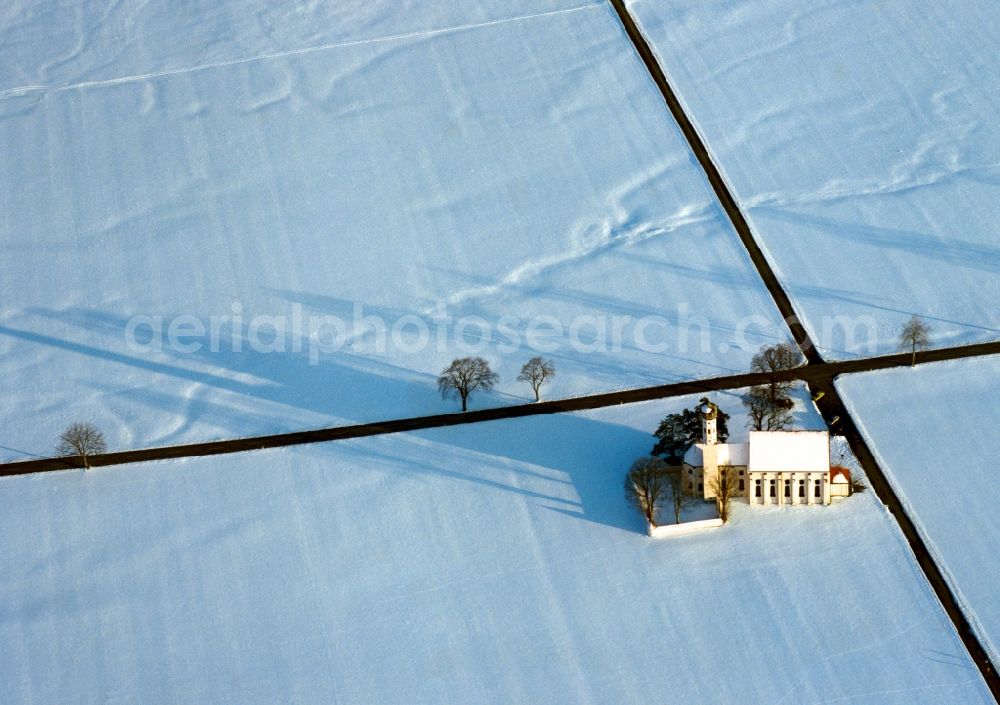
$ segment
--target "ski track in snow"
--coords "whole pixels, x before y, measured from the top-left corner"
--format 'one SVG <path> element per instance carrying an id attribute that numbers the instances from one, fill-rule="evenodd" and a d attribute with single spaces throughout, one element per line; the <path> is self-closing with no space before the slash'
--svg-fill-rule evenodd
<path id="1" fill-rule="evenodd" d="M 241 65 L 294 56 L 304 55 L 349 47 L 432 37 L 458 32 L 483 28 L 594 9 L 605 6 L 603 2 L 595 2 L 574 7 L 462 25 L 348 41 L 327 43 L 319 45 L 221 61 L 162 71 L 60 85 L 27 85 L 0 90 L 0 101 L 38 93 L 50 93 L 106 87 L 153 80 L 161 78 Z"/>
<path id="2" fill-rule="evenodd" d="M 864 179 L 850 185 L 841 180 L 832 182 L 817 190 L 795 195 L 779 192 L 764 193 L 739 200 L 746 209 L 777 208 L 831 203 L 852 199 L 899 194 L 939 185 L 952 179 L 972 175 L 982 175 L 988 178 L 1000 180 L 1000 162 L 981 165 L 974 165 L 959 167 L 953 170 L 939 171 L 922 178 L 910 173 L 907 177 L 888 180 Z"/>
<path id="3" fill-rule="evenodd" d="M 111 447 L 191 442 L 430 413 L 452 408 L 432 391 L 437 373 L 457 351 L 458 325 L 441 323 L 442 343 L 417 355 L 390 340 L 380 352 L 376 326 L 354 320 L 354 303 L 391 324 L 430 306 L 469 303 L 467 313 L 494 319 L 505 312 L 553 315 L 565 325 L 580 314 L 672 317 L 697 285 L 713 334 L 726 339 L 703 356 L 652 353 L 626 342 L 621 352 L 579 353 L 567 334 L 558 339 L 560 376 L 548 391 L 566 397 L 712 373 L 746 369 L 750 352 L 730 343 L 738 319 L 760 313 L 768 322 L 759 339 L 785 336 L 781 320 L 707 185 L 609 7 L 559 0 L 566 8 L 530 21 L 420 40 L 191 74 L 177 80 L 145 78 L 159 65 L 137 64 L 133 48 L 103 71 L 135 81 L 124 88 L 28 96 L 40 109 L 0 122 L 12 154 L 7 178 L 6 287 L 19 295 L 6 305 L 3 362 L 18 391 L 0 443 L 29 453 L 48 451 L 51 438 L 70 417 L 85 416 L 106 427 Z M 337 315 L 345 322 L 345 348 L 309 366 L 306 354 L 241 352 L 228 343 L 190 355 L 167 347 L 152 357 L 129 353 L 123 333 L 129 319 L 139 314 L 162 315 L 165 327 L 178 315 L 226 318 L 237 301 L 244 308 L 243 339 L 255 315 L 288 315 L 290 306 L 303 305 L 310 315 Z M 517 375 L 523 360 L 498 348 L 501 337 L 492 334 L 483 350 L 504 380 L 486 404 L 504 404 L 523 396 Z M 470 26 L 450 15 L 429 18 L 426 27 Z M 79 271 L 95 271 L 96 288 L 76 284 Z M 248 44 L 247 54 L 263 55 L 282 44 Z M 229 54 L 187 60 L 173 59 L 185 65 L 231 58 Z M 71 382 L 58 385 L 44 371 L 55 367 Z M 286 46 L 320 46 L 312 34 Z M 19 101 L 10 100 L 0 110 L 11 117 Z M 17 83 L 60 83 L 49 77 Z M 397 33 L 363 28 L 371 36 Z M 382 282 L 387 267 L 399 274 Z"/>
<path id="4" fill-rule="evenodd" d="M 816 663 L 821 663 L 866 651 L 888 644 L 902 637 L 928 621 L 932 621 L 939 615 L 928 612 L 926 616 L 921 619 L 913 621 L 904 627 L 892 633 L 850 649 L 842 650 L 828 654 L 819 659 Z M 784 696 L 774 702 L 773 705 L 783 705 L 788 702 L 788 698 L 798 692 L 799 685 L 808 681 L 808 674 L 802 673 L 794 684 L 789 687 Z M 905 689 L 877 692 L 907 692 L 911 690 L 919 690 L 942 687 L 954 687 L 963 686 L 978 680 L 973 678 L 957 683 L 945 683 L 909 689 Z M 822 703 L 846 701 L 863 697 L 874 693 L 874 691 L 840 697 L 830 700 L 814 701 L 814 705 L 818 705 Z"/>

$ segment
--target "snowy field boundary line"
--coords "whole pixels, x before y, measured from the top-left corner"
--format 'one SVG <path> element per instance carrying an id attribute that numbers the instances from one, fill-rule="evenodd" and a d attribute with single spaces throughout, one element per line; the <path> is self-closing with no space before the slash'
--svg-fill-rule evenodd
<path id="1" fill-rule="evenodd" d="M 897 493 L 884 468 L 888 467 L 869 444 L 867 436 L 861 432 L 859 423 L 855 421 L 854 410 L 848 408 L 838 391 L 835 376 L 816 384 L 814 390 L 823 393 L 817 404 L 826 420 L 835 419 L 839 425 L 837 432 L 847 439 L 853 453 L 861 465 L 874 493 L 894 520 L 925 578 L 929 589 L 933 591 L 995 700 L 1000 704 L 1000 678 L 994 665 L 994 652 L 988 641 L 980 639 L 981 630 L 976 627 L 974 614 L 964 599 L 952 586 L 955 582 L 939 560 L 941 555 L 925 538 L 925 534 L 911 515 L 912 508 Z"/>
<path id="2" fill-rule="evenodd" d="M 966 607 L 951 588 L 948 579 L 911 518 L 840 396 L 835 384 L 836 372 L 809 381 L 819 410 L 831 430 L 846 437 L 878 497 L 894 517 L 927 581 L 950 620 L 995 700 L 1000 704 L 1000 679 L 994 666 L 988 642 L 984 645 L 970 621 Z M 806 370 L 832 367 L 822 357 L 806 326 L 798 316 L 795 305 L 776 274 L 763 248 L 754 236 L 746 216 L 703 139 L 668 81 L 659 60 L 626 5 L 626 0 L 610 0 L 625 31 L 661 93 L 668 109 L 687 140 L 693 153 L 701 165 L 710 184 L 807 361 Z M 987 344 L 995 349 L 998 344 Z"/>
<path id="3" fill-rule="evenodd" d="M 438 36 L 458 32 L 578 12 L 603 6 L 605 2 L 592 2 L 583 5 L 468 24 L 346 41 L 334 42 L 288 50 L 162 71 L 59 85 L 27 85 L 0 90 L 0 101 L 36 94 L 58 93 L 72 90 L 109 87 L 210 70 L 288 57 L 305 55 L 342 48 Z"/>
<path id="4" fill-rule="evenodd" d="M 588 410 L 644 401 L 650 401 L 708 392 L 746 388 L 774 380 L 799 381 L 807 383 L 814 393 L 822 392 L 817 405 L 831 428 L 837 426 L 836 418 L 849 423 L 850 419 L 832 383 L 838 375 L 910 366 L 910 353 L 900 354 L 847 361 L 824 362 L 774 373 L 749 373 L 678 382 L 662 385 L 547 401 L 490 408 L 466 412 L 423 416 L 262 436 L 128 450 L 91 456 L 91 465 L 97 467 L 131 464 L 161 460 L 237 453 L 263 449 L 325 442 L 513 418 Z M 0 464 L 0 477 L 80 468 L 80 462 L 74 458 L 41 458 Z M 918 355 L 921 364 L 988 355 L 1000 355 L 1000 341 L 966 346 L 928 350 Z"/>
<path id="5" fill-rule="evenodd" d="M 625 0 L 746 216 L 764 251 L 825 357 L 848 357 L 860 351 L 852 341 L 831 344 L 823 340 L 822 317 L 850 312 L 869 313 L 878 321 L 879 334 L 872 338 L 881 352 L 893 349 L 893 333 L 911 313 L 925 314 L 953 342 L 991 339 L 1000 328 L 995 314 L 997 253 L 993 237 L 994 208 L 986 190 L 995 179 L 1000 158 L 987 116 L 996 114 L 995 92 L 986 80 L 961 70 L 997 42 L 989 34 L 990 3 L 964 2 L 943 18 L 904 2 L 898 15 L 871 16 L 872 4 L 839 3 L 808 10 L 788 0 L 776 0 L 733 14 L 719 3 L 676 5 L 658 0 Z M 875 39 L 899 21 L 909 32 Z M 845 265 L 836 270 L 825 265 L 831 260 Z M 763 92 L 745 88 L 755 84 L 768 87 Z M 798 135 L 784 142 L 777 134 Z M 937 288 L 919 284 L 934 279 Z"/>
<path id="6" fill-rule="evenodd" d="M 894 705 L 983 705 L 991 700 L 906 550 L 872 493 L 824 509 L 757 511 L 739 505 L 732 526 L 667 542 L 649 540 L 635 511 L 620 499 L 619 475 L 607 471 L 646 451 L 651 409 L 625 409 L 519 422 L 317 449 L 272 451 L 258 457 L 209 459 L 131 473 L 101 472 L 8 483 L 4 557 L 24 571 L 9 574 L 6 629 L 23 648 L 11 650 L 5 673 L 29 673 L 32 689 L 20 700 L 58 702 L 95 680 L 79 702 L 100 700 L 104 683 L 122 683 L 137 695 L 173 687 L 174 702 L 230 702 L 235 680 L 262 705 L 279 702 L 292 686 L 303 702 L 376 702 L 409 705 L 418 690 L 429 703 L 492 702 L 478 684 L 495 682 L 496 664 L 518 676 L 504 692 L 518 692 L 523 702 L 561 702 L 560 693 L 596 693 L 592 701 L 620 705 L 658 702 L 657 693 L 679 693 L 678 702 L 743 702 L 754 705 L 872 700 Z M 717 590 L 721 614 L 707 621 L 724 629 L 745 608 L 748 584 L 788 598 L 748 611 L 749 625 L 726 644 L 737 675 L 710 689 L 718 631 L 692 610 L 656 610 L 657 623 L 629 622 L 635 605 Z M 187 689 L 185 675 L 205 661 L 201 654 L 227 653 L 234 640 L 260 648 L 240 651 L 240 670 L 231 678 L 211 680 L 215 662 L 206 670 L 212 691 Z M 766 635 L 809 634 L 811 628 L 825 638 L 803 641 L 793 666 L 775 670 L 766 648 L 781 654 L 783 641 Z M 660 679 L 640 693 L 600 663 L 629 664 Z M 434 693 L 419 690 L 445 661 L 472 674 L 468 681 L 442 682 Z M 149 613 L 161 614 L 181 648 L 168 653 L 157 647 L 163 628 L 146 628 Z M 373 658 L 401 677 L 377 692 L 369 685 Z M 519 645 L 552 642 L 573 651 L 555 663 Z M 88 616 L 106 602 L 117 606 L 114 629 L 102 632 Z M 104 657 L 130 648 L 146 659 L 136 666 Z M 329 660 L 340 644 L 361 644 L 357 658 Z M 64 659 L 74 670 L 51 685 L 44 679 Z M 303 669 L 275 678 L 275 653 L 280 663 L 302 662 Z M 469 610 L 478 614 L 483 627 L 464 631 L 458 623 Z M 372 562 L 372 537 L 395 536 L 381 551 Z M 469 532 L 468 524 L 489 516 L 492 532 Z M 158 677 L 131 684 L 137 668 Z M 686 654 L 680 661 L 661 658 L 666 651 Z M 191 566 L 213 566 L 213 571 L 184 573 Z M 171 572 L 172 557 L 183 551 L 181 566 Z M 37 620 L 40 608 L 58 624 Z M 829 609 L 809 609 L 817 596 Z M 136 633 L 152 647 L 135 648 Z"/>
<path id="7" fill-rule="evenodd" d="M 868 430 L 864 422 L 864 417 L 850 397 L 843 397 L 845 406 L 853 419 L 857 419 L 855 425 L 867 442 L 886 479 L 892 486 L 906 514 L 910 517 L 915 529 L 920 535 L 934 561 L 940 568 L 941 573 L 979 640 L 984 645 L 992 660 L 1000 660 L 1000 653 L 979 620 L 971 604 L 965 596 L 958 581 L 948 568 L 944 553 L 939 548 L 921 521 L 912 503 L 905 493 L 904 485 L 897 480 L 892 470 L 892 466 L 883 456 L 874 442 L 874 437 Z"/>
<path id="8" fill-rule="evenodd" d="M 809 332 L 801 320 L 794 304 L 773 269 L 768 258 L 755 237 L 735 195 L 704 140 L 670 84 L 657 56 L 625 4 L 625 0 L 610 1 L 636 51 L 661 95 L 669 111 L 702 168 L 710 186 L 740 239 L 751 261 L 789 328 L 796 343 L 810 365 L 822 363 L 823 359 Z"/>

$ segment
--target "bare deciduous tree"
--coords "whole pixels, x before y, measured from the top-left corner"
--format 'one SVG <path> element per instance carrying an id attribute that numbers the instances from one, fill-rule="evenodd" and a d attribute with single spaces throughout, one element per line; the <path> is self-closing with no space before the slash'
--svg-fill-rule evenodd
<path id="1" fill-rule="evenodd" d="M 519 376 L 518 381 L 526 382 L 530 384 L 535 395 L 535 402 L 540 401 L 540 389 L 543 384 L 550 379 L 555 376 L 555 367 L 551 362 L 539 356 L 536 356 L 529 360 L 522 368 Z"/>
<path id="2" fill-rule="evenodd" d="M 901 330 L 899 344 L 900 349 L 911 353 L 911 367 L 915 365 L 917 352 L 926 348 L 930 342 L 930 328 L 922 319 L 915 315 L 913 315 Z"/>
<path id="3" fill-rule="evenodd" d="M 738 472 L 733 466 L 719 466 L 717 474 L 709 481 L 709 488 L 715 495 L 716 504 L 720 519 L 725 523 L 729 519 L 732 499 L 740 496 Z"/>
<path id="4" fill-rule="evenodd" d="M 461 399 L 463 412 L 467 411 L 467 401 L 472 393 L 479 390 L 492 390 L 500 377 L 492 371 L 487 361 L 480 357 L 457 358 L 441 374 L 438 379 L 438 386 L 443 398 L 456 395 Z"/>
<path id="5" fill-rule="evenodd" d="M 632 465 L 624 483 L 626 500 L 640 511 L 650 526 L 656 527 L 657 513 L 665 498 L 665 490 L 667 489 L 668 475 L 665 464 L 661 459 L 649 456 L 637 459 Z"/>
<path id="6" fill-rule="evenodd" d="M 777 372 L 792 369 L 802 364 L 803 357 L 799 351 L 787 342 L 775 345 L 763 347 L 752 359 L 750 368 L 753 372 L 772 375 Z M 769 393 L 774 406 L 779 407 L 791 408 L 792 402 L 788 394 L 793 382 L 786 380 L 777 380 L 772 377 L 768 384 Z"/>
<path id="7" fill-rule="evenodd" d="M 72 424 L 61 434 L 59 443 L 56 449 L 57 454 L 61 456 L 77 456 L 83 464 L 86 469 L 90 469 L 90 456 L 106 452 L 107 448 L 103 433 L 93 425 L 89 423 L 78 422 Z"/>
<path id="8" fill-rule="evenodd" d="M 689 495 L 685 494 L 683 486 L 684 479 L 679 468 L 673 468 L 667 471 L 667 483 L 671 493 L 671 503 L 674 514 L 675 524 L 679 524 L 681 520 L 681 516 L 683 509 L 691 503 L 693 498 Z"/>
<path id="9" fill-rule="evenodd" d="M 775 345 L 762 347 L 760 351 L 752 358 L 751 367 L 754 372 L 767 373 L 791 369 L 800 365 L 803 360 L 802 354 L 788 342 Z"/>
<path id="10" fill-rule="evenodd" d="M 793 423 L 793 419 L 790 409 L 791 407 L 783 402 L 774 400 L 771 389 L 766 386 L 757 386 L 752 388 L 740 398 L 746 409 L 752 429 L 758 431 L 776 431 L 785 430 L 791 427 Z"/>

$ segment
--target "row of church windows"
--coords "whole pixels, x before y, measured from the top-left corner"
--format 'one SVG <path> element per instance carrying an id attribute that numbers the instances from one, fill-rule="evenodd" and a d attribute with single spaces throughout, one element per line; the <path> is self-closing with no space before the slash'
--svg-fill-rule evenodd
<path id="1" fill-rule="evenodd" d="M 806 498 L 806 480 L 800 478 L 798 488 L 798 498 Z M 821 499 L 822 497 L 821 480 L 814 480 L 814 497 Z M 769 481 L 769 497 L 776 498 L 777 494 L 776 480 L 773 479 Z M 784 482 L 784 490 L 783 494 L 785 498 L 791 498 L 791 480 L 786 479 Z M 762 481 L 758 478 L 755 482 L 755 497 L 759 498 L 762 497 Z M 741 490 L 743 485 L 741 480 Z"/>
<path id="2" fill-rule="evenodd" d="M 823 486 L 821 480 L 815 480 L 813 484 L 813 497 L 819 499 L 823 499 Z M 777 480 L 769 480 L 768 496 L 773 497 L 778 497 Z M 799 480 L 799 499 L 805 499 L 806 495 L 806 480 Z M 754 488 L 754 497 L 763 497 L 763 488 L 761 487 L 760 480 L 753 480 L 757 484 Z M 792 494 L 792 480 L 785 480 L 785 497 L 791 498 Z M 740 470 L 740 492 L 746 491 L 746 484 L 742 477 L 744 471 Z M 705 492 L 705 487 L 704 483 L 698 482 L 698 492 Z M 694 482 L 688 482 L 688 490 L 694 490 Z"/>
<path id="3" fill-rule="evenodd" d="M 798 488 L 798 498 L 806 498 L 806 480 L 800 478 Z M 822 498 L 821 480 L 814 480 L 814 497 L 818 499 Z M 773 498 L 777 498 L 776 480 L 773 479 L 769 481 L 769 497 Z M 784 482 L 784 498 L 791 498 L 791 480 L 786 479 Z M 755 482 L 755 497 L 762 498 L 762 481 L 758 478 Z M 739 485 L 740 492 L 745 491 L 745 481 L 740 478 Z M 699 482 L 698 487 L 699 493 L 704 491 L 703 483 Z M 693 482 L 689 482 L 688 489 L 693 491 Z"/>

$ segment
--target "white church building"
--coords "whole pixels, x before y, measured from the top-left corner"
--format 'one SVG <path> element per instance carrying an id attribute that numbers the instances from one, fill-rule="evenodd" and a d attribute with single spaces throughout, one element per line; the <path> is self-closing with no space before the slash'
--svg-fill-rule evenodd
<path id="1" fill-rule="evenodd" d="M 828 431 L 751 431 L 747 443 L 719 443 L 717 429 L 718 408 L 710 403 L 701 408 L 703 441 L 690 447 L 683 457 L 682 478 L 685 493 L 708 500 L 714 499 L 713 482 L 721 467 L 731 467 L 736 472 L 739 494 L 752 505 L 829 505 L 832 497 L 850 495 L 850 472 L 844 468 L 830 466 L 830 439 Z"/>

